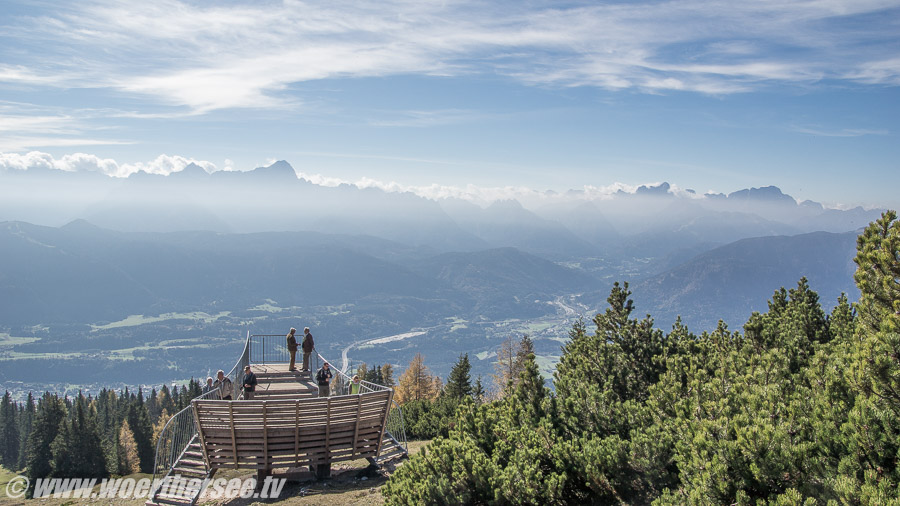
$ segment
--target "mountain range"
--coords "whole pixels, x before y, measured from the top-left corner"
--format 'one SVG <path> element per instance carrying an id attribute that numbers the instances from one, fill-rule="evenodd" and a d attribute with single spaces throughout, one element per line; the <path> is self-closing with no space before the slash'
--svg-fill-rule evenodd
<path id="1" fill-rule="evenodd" d="M 843 291 L 854 301 L 858 294 L 852 280 L 857 231 L 879 215 L 879 210 L 834 210 L 809 201 L 799 202 L 774 187 L 753 188 L 724 195 L 701 195 L 675 190 L 665 183 L 600 197 L 587 191 L 544 194 L 530 201 L 502 200 L 481 205 L 457 197 L 434 200 L 415 195 L 347 185 L 321 186 L 299 178 L 286 161 L 246 172 L 207 172 L 195 165 L 167 176 L 138 173 L 122 180 L 98 174 L 48 170 L 0 171 L 0 383 L 12 378 L 66 382 L 67 376 L 83 374 L 67 357 L 76 352 L 98 378 L 127 377 L 132 371 L 120 358 L 140 359 L 148 375 L 157 378 L 187 377 L 195 371 L 218 367 L 233 354 L 231 336 L 314 321 L 326 353 L 338 355 L 350 345 L 357 360 L 404 365 L 416 352 L 425 351 L 435 372 L 444 375 L 460 353 L 472 353 L 474 374 L 489 374 L 498 339 L 527 332 L 535 339 L 536 351 L 551 363 L 575 318 L 603 311 L 612 281 L 629 281 L 638 313 L 650 313 L 661 328 L 668 328 L 678 315 L 695 333 L 713 329 L 720 318 L 738 330 L 754 310 L 763 310 L 775 289 L 794 286 L 805 275 L 828 310 Z M 361 344 L 374 337 L 406 334 L 413 330 L 423 336 L 375 347 Z M 133 314 L 162 319 L 150 326 L 122 322 Z M 171 338 L 194 342 L 190 354 L 171 344 Z M 63 355 L 44 358 L 46 349 Z"/>
<path id="2" fill-rule="evenodd" d="M 576 262 L 602 277 L 628 272 L 643 276 L 661 272 L 697 254 L 744 238 L 817 232 L 845 232 L 858 229 L 879 216 L 881 210 L 835 210 L 810 201 L 799 202 L 772 186 L 740 190 L 729 194 L 698 195 L 691 191 L 676 191 L 667 183 L 637 188 L 635 192 L 598 195 L 585 191 L 547 192 L 527 201 L 505 200 L 480 205 L 459 198 L 429 199 L 407 192 L 390 192 L 351 185 L 321 186 L 300 178 L 288 162 L 281 161 L 248 172 L 222 171 L 210 173 L 193 164 L 167 176 L 139 172 L 121 179 L 95 173 L 37 169 L 0 171 L 0 221 L 18 221 L 57 227 L 80 218 L 107 229 L 136 232 L 208 231 L 230 233 L 308 231 L 332 234 L 373 236 L 442 253 L 512 247 L 557 262 Z"/>

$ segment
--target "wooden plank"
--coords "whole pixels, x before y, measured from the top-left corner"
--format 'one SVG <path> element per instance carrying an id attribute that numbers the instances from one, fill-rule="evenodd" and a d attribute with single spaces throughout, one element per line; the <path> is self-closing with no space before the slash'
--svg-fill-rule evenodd
<path id="1" fill-rule="evenodd" d="M 352 453 L 355 454 L 359 434 L 360 420 L 361 396 L 357 396 L 357 404 L 355 426 L 354 431 L 354 435 L 352 447 Z"/>
<path id="2" fill-rule="evenodd" d="M 207 454 L 207 450 L 204 441 L 204 436 L 202 427 L 199 421 L 196 404 L 192 401 L 192 411 L 195 423 L 197 427 L 198 437 L 199 435 L 201 449 L 203 453 L 204 460 L 208 466 L 209 458 Z"/>
<path id="3" fill-rule="evenodd" d="M 229 403 L 230 431 L 231 441 L 232 447 L 234 450 L 234 468 L 238 470 L 238 464 L 237 462 L 238 456 L 235 430 L 234 425 L 234 421 L 232 407 L 233 409 L 233 403 Z"/>
<path id="4" fill-rule="evenodd" d="M 296 458 L 295 462 L 299 468 L 299 430 L 300 424 L 295 422 L 294 444 L 294 451 Z M 299 409 L 300 403 L 298 399 L 295 404 L 295 418 L 298 423 L 300 418 Z"/>
<path id="5" fill-rule="evenodd" d="M 266 423 L 266 403 L 264 400 L 262 407 L 263 429 L 263 461 L 268 463 L 268 429 Z"/>
<path id="6" fill-rule="evenodd" d="M 329 450 L 330 433 L 331 425 L 330 421 L 331 413 L 331 400 L 329 397 L 327 405 L 327 419 L 325 427 L 326 428 L 325 441 L 325 447 L 327 453 Z"/>
<path id="7" fill-rule="evenodd" d="M 385 406 L 384 415 L 383 415 L 381 431 L 381 436 L 379 437 L 376 455 L 380 455 L 381 449 L 383 442 L 383 437 L 386 426 L 386 422 L 389 415 L 393 393 L 393 390 L 388 390 L 389 394 Z"/>

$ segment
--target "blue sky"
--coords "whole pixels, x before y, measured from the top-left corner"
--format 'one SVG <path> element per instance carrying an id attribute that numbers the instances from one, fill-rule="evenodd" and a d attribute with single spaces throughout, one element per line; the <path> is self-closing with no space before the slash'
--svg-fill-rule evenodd
<path id="1" fill-rule="evenodd" d="M 340 2 L 26 1 L 5 1 L 0 26 L 0 166 L 22 168 L 44 163 L 68 170 L 97 170 L 121 176 L 137 170 L 166 173 L 195 160 L 209 170 L 244 170 L 285 158 L 304 176 L 326 183 L 344 181 L 437 194 L 443 189 L 527 187 L 537 190 L 633 185 L 667 181 L 685 190 L 728 192 L 747 187 L 774 184 L 795 197 L 839 205 L 900 206 L 900 1 L 840 0 L 773 1 L 523 2 L 412 1 Z"/>

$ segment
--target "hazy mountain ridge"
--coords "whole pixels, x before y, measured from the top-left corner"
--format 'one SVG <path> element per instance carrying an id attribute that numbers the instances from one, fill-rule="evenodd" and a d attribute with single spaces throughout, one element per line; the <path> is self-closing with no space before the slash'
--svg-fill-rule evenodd
<path id="1" fill-rule="evenodd" d="M 603 258 L 592 267 L 610 276 L 614 265 L 636 258 L 650 258 L 652 264 L 640 272 L 650 274 L 672 265 L 670 258 L 683 259 L 695 252 L 743 238 L 820 231 L 843 232 L 860 228 L 880 214 L 880 210 L 833 210 L 811 201 L 798 202 L 774 186 L 741 190 L 727 194 L 698 195 L 690 190 L 675 190 L 667 183 L 640 187 L 633 193 L 621 191 L 611 195 L 597 195 L 586 191 L 534 194 L 529 201 L 497 201 L 484 207 L 457 199 L 432 200 L 412 193 L 388 192 L 375 188 L 359 188 L 353 185 L 321 186 L 299 178 L 288 162 L 282 161 L 250 171 L 218 171 L 210 174 L 195 164 L 167 176 L 139 172 L 121 180 L 96 174 L 42 169 L 0 171 L 0 220 L 59 226 L 81 217 L 102 227 L 119 230 L 161 232 L 199 230 L 236 233 L 302 231 L 374 236 L 440 252 L 469 251 L 511 246 L 552 260 L 577 261 L 587 258 Z"/>
<path id="2" fill-rule="evenodd" d="M 0 307 L 0 319 L 6 323 L 89 322 L 116 320 L 131 314 L 154 314 L 171 311 L 248 308 L 272 298 L 284 306 L 323 305 L 355 303 L 365 299 L 447 299 L 462 307 L 478 303 L 474 310 L 508 311 L 508 317 L 536 312 L 528 296 L 564 293 L 586 286 L 581 277 L 569 269 L 514 249 L 440 255 L 375 238 L 291 232 L 244 234 L 223 234 L 208 232 L 133 233 L 104 230 L 81 220 L 58 229 L 17 222 L 0 223 L 0 244 L 5 256 L 0 268 L 0 293 L 3 299 L 17 302 Z M 521 299 L 522 307 L 510 301 Z"/>
<path id="3" fill-rule="evenodd" d="M 850 300 L 857 300 L 859 293 L 853 279 L 857 232 L 842 233 L 817 232 L 792 236 L 778 236 L 743 239 L 699 255 L 687 262 L 663 273 L 633 284 L 634 297 L 640 311 L 652 313 L 661 327 L 666 328 L 679 314 L 693 330 L 713 330 L 718 319 L 723 319 L 734 329 L 740 329 L 753 311 L 765 311 L 766 302 L 779 287 L 793 288 L 801 277 L 807 277 L 811 288 L 819 293 L 823 307 L 831 309 L 842 292 L 847 294 Z"/>

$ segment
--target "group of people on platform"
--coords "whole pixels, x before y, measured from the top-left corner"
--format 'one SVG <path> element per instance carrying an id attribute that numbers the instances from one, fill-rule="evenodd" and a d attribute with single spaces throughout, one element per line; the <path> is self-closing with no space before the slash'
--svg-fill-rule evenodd
<path id="1" fill-rule="evenodd" d="M 303 364 L 301 372 L 310 372 L 309 365 L 309 358 L 315 347 L 313 337 L 308 326 L 304 330 L 304 336 L 302 342 L 299 346 L 303 349 Z M 293 371 L 296 370 L 295 363 L 295 359 L 298 348 L 298 344 L 295 336 L 296 328 L 291 328 L 287 336 L 287 346 L 290 356 L 289 370 Z"/>
<path id="2" fill-rule="evenodd" d="M 300 347 L 303 351 L 303 363 L 300 372 L 310 372 L 309 363 L 310 356 L 315 348 L 314 340 L 309 327 L 305 327 L 302 341 L 299 346 L 295 336 L 296 329 L 292 327 L 286 337 L 290 358 L 289 371 L 296 371 L 295 363 L 296 353 Z M 234 388 L 232 381 L 225 374 L 223 370 L 218 370 L 215 379 L 208 377 L 202 393 L 218 390 L 222 400 L 233 400 Z M 327 360 L 317 372 L 315 376 L 318 388 L 318 397 L 329 397 L 333 374 Z M 243 393 L 243 400 L 253 400 L 258 379 L 248 364 L 244 370 L 244 374 L 241 381 L 241 389 Z M 350 394 L 359 394 L 361 386 L 359 375 L 354 375 L 350 385 Z"/>
<path id="3" fill-rule="evenodd" d="M 214 380 L 211 376 L 207 378 L 206 383 L 202 390 L 204 394 L 214 390 L 218 390 L 222 400 L 233 400 L 233 384 L 230 378 L 225 375 L 223 370 L 218 370 L 216 375 L 218 379 Z M 252 372 L 251 368 L 248 364 L 244 369 L 244 374 L 242 378 L 241 387 L 243 394 L 243 400 L 252 400 L 258 381 L 256 375 Z"/>

